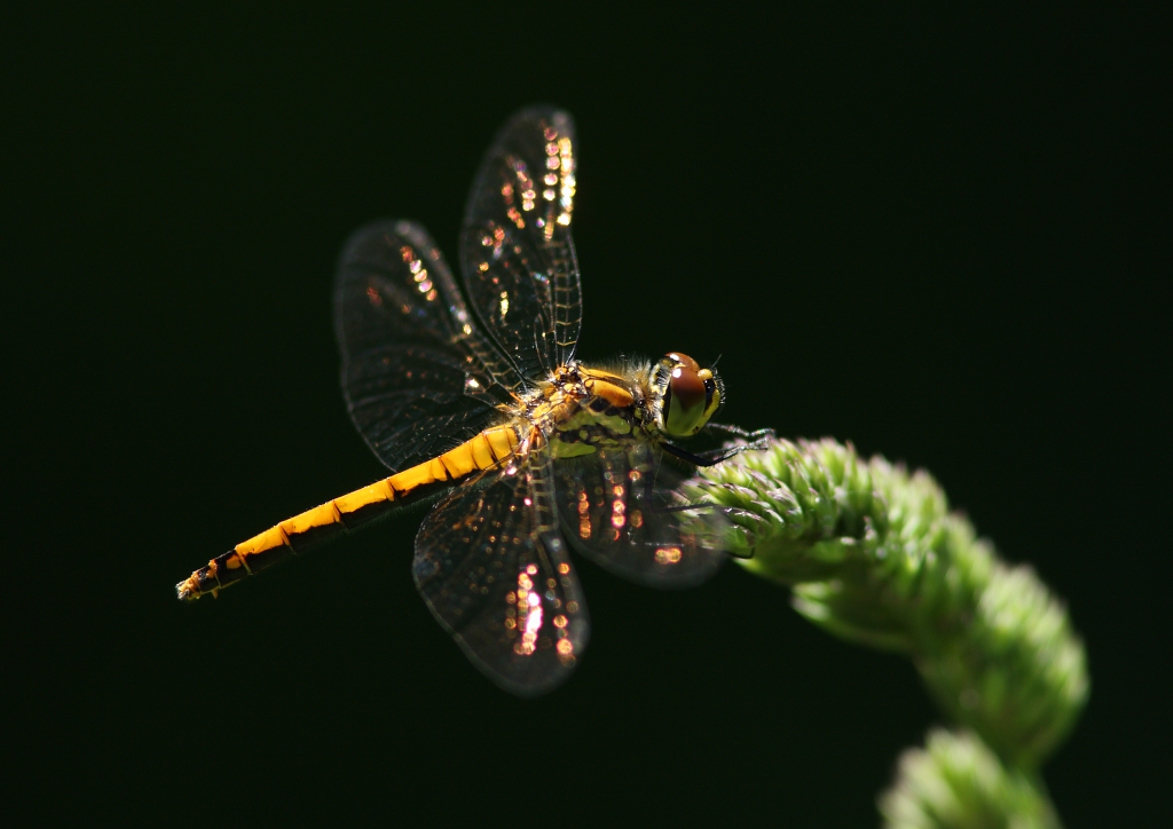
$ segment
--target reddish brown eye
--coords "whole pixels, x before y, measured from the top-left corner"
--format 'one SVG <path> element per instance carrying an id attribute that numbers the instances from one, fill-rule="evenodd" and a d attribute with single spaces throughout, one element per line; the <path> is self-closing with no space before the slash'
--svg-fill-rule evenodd
<path id="1" fill-rule="evenodd" d="M 712 404 L 713 395 L 711 371 L 701 369 L 695 359 L 680 353 L 670 353 L 660 362 L 670 369 L 668 379 L 664 392 L 663 414 L 664 430 L 672 436 L 687 436 L 693 434 L 703 426 L 714 408 Z"/>
<path id="2" fill-rule="evenodd" d="M 706 395 L 705 385 L 695 368 L 683 366 L 678 366 L 671 373 L 671 378 L 669 384 L 669 391 L 676 405 L 686 410 L 691 410 L 698 406 L 703 407 Z"/>

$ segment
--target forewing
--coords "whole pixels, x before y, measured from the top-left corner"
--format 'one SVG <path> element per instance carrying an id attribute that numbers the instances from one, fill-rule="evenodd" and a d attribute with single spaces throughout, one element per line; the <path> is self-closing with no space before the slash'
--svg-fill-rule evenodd
<path id="1" fill-rule="evenodd" d="M 400 469 L 453 447 L 485 426 L 494 416 L 493 406 L 507 398 L 502 385 L 517 385 L 520 379 L 478 331 L 461 298 L 442 256 L 422 226 L 403 221 L 375 223 L 356 232 L 345 246 L 335 282 L 335 327 L 343 357 L 342 382 L 348 407 L 357 428 L 380 459 L 392 469 Z"/>
<path id="2" fill-rule="evenodd" d="M 531 377 L 565 363 L 572 358 L 579 331 L 581 310 L 579 275 L 570 231 L 576 176 L 574 123 L 568 114 L 545 106 L 521 111 L 500 131 L 482 163 L 469 196 L 460 243 L 461 266 L 470 301 L 492 335 L 525 377 Z"/>
<path id="3" fill-rule="evenodd" d="M 435 617 L 448 629 L 471 660 L 492 680 L 510 692 L 527 697 L 544 693 L 565 681 L 588 640 L 589 623 L 580 588 L 558 528 L 554 508 L 541 481 L 533 478 L 543 470 L 540 463 L 537 469 L 499 472 L 489 485 L 461 487 L 445 498 L 427 517 L 417 536 L 414 565 L 416 584 Z"/>
<path id="4" fill-rule="evenodd" d="M 680 588 L 696 585 L 712 576 L 724 561 L 724 537 L 729 521 L 716 506 L 688 500 L 678 490 L 685 475 L 663 460 L 663 455 L 646 443 L 635 443 L 628 447 L 600 449 L 593 454 L 555 462 L 558 502 L 565 533 L 577 549 L 603 567 L 629 580 L 655 587 Z"/>

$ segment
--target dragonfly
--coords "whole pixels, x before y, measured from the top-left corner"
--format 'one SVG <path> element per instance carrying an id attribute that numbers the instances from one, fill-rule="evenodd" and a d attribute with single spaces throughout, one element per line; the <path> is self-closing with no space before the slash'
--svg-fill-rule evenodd
<path id="1" fill-rule="evenodd" d="M 576 135 L 570 114 L 547 106 L 522 109 L 501 129 L 481 163 L 468 198 L 459 245 L 464 294 L 425 228 L 411 221 L 381 221 L 358 230 L 343 247 L 334 285 L 335 328 L 342 355 L 342 383 L 351 418 L 373 452 L 394 474 L 280 522 L 212 560 L 176 586 L 181 600 L 211 595 L 306 549 L 421 502 L 433 501 L 416 537 L 412 574 L 426 604 L 475 665 L 502 688 L 524 697 L 542 694 L 565 682 L 589 641 L 589 617 L 569 546 L 616 575 L 647 585 L 666 588 L 694 586 L 714 574 L 725 558 L 723 539 L 730 520 L 722 510 L 681 488 L 697 467 L 713 465 L 769 438 L 768 429 L 753 432 L 709 421 L 724 400 L 724 386 L 715 371 L 678 351 L 654 361 L 625 358 L 610 366 L 585 365 L 575 357 L 581 322 L 580 276 L 571 230 L 576 188 Z M 693 453 L 677 443 L 703 431 L 733 439 L 721 447 Z"/>

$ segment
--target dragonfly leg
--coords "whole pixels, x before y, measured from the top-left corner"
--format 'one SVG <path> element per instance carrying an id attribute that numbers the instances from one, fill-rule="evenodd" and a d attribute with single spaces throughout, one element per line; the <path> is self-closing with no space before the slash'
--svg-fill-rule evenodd
<path id="1" fill-rule="evenodd" d="M 710 424 L 705 428 L 744 440 L 745 442 L 696 453 L 691 452 L 668 442 L 661 444 L 665 451 L 698 467 L 709 467 L 729 459 L 746 450 L 764 448 L 774 436 L 772 429 L 765 429 L 750 431 L 722 424 Z"/>

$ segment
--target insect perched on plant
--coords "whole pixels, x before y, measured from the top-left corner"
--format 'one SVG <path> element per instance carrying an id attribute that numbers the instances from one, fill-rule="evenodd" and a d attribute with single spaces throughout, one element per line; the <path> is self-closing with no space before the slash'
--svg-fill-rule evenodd
<path id="1" fill-rule="evenodd" d="M 209 562 L 177 586 L 180 598 L 192 600 L 217 591 L 314 544 L 423 500 L 439 499 L 418 530 L 413 568 L 417 586 L 434 615 L 480 669 L 505 689 L 527 696 L 549 690 L 567 678 L 588 640 L 589 618 L 565 541 L 605 568 L 634 581 L 661 587 L 692 586 L 713 574 L 722 561 L 726 516 L 712 505 L 689 499 L 679 488 L 687 469 L 720 462 L 745 448 L 745 444 L 693 454 L 674 443 L 704 429 L 757 442 L 769 435 L 708 422 L 724 398 L 717 374 L 677 351 L 654 362 L 627 361 L 617 368 L 588 367 L 574 358 L 581 316 L 579 273 L 570 232 L 576 185 L 575 135 L 569 114 L 535 107 L 516 114 L 500 132 L 480 167 L 470 194 L 460 240 L 460 257 L 468 307 L 438 249 L 421 226 L 407 221 L 377 223 L 358 231 L 345 246 L 335 281 L 335 323 L 343 357 L 343 386 L 354 423 L 376 454 L 395 474 L 288 519 Z"/>

